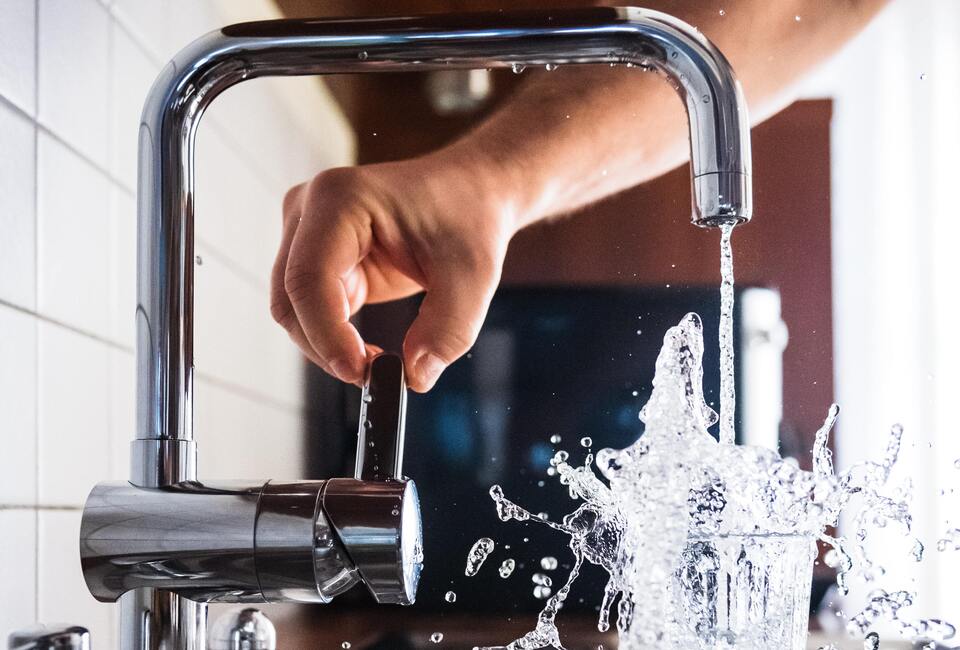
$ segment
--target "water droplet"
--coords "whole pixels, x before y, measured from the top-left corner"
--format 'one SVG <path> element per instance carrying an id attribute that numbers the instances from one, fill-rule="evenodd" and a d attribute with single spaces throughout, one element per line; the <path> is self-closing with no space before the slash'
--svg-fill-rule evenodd
<path id="1" fill-rule="evenodd" d="M 440 632 L 433 632 L 430 637 L 430 641 L 435 644 L 439 644 L 443 639 L 444 635 Z"/>
<path id="2" fill-rule="evenodd" d="M 552 571 L 556 569 L 558 565 L 558 562 L 556 558 L 551 556 L 546 556 L 541 558 L 540 565 L 543 570 L 548 571 Z"/>
<path id="3" fill-rule="evenodd" d="M 637 397 L 639 395 L 638 391 L 635 390 L 631 393 L 633 397 Z M 640 333 L 639 330 L 638 333 Z"/>
<path id="4" fill-rule="evenodd" d="M 523 64 L 515 62 L 511 64 L 511 71 L 515 74 L 520 74 L 525 70 L 526 66 Z"/>
<path id="5" fill-rule="evenodd" d="M 394 516 L 399 516 L 400 512 L 398 508 L 395 508 L 391 510 L 391 515 Z"/>
<path id="6" fill-rule="evenodd" d="M 588 436 L 583 436 L 580 441 L 580 445 L 585 448 L 590 448 L 593 444 L 592 438 Z"/>
<path id="7" fill-rule="evenodd" d="M 195 261 L 198 266 L 204 265 L 203 264 L 203 259 L 200 255 L 196 255 Z"/>
<path id="8" fill-rule="evenodd" d="M 367 445 L 370 448 L 374 448 L 375 446 L 375 442 L 372 440 L 368 442 Z"/>
<path id="9" fill-rule="evenodd" d="M 534 573 L 531 578 L 533 583 L 536 585 L 540 585 L 550 587 L 552 586 L 552 579 L 548 576 L 542 573 Z"/>
<path id="10" fill-rule="evenodd" d="M 357 54 L 357 58 L 360 60 L 364 60 L 368 59 L 368 52 L 364 51 L 362 51 Z"/>
<path id="11" fill-rule="evenodd" d="M 638 329 L 637 331 L 636 329 L 636 334 L 638 335 L 642 335 L 642 330 Z"/>
<path id="12" fill-rule="evenodd" d="M 352 647 L 352 645 L 349 641 L 345 641 L 341 643 L 341 648 L 345 650 L 346 650 Z"/>
<path id="13" fill-rule="evenodd" d="M 549 439 L 552 444 L 556 444 L 560 443 L 562 439 L 560 435 L 558 434 L 553 434 Z"/>
<path id="14" fill-rule="evenodd" d="M 721 16 L 724 16 L 726 13 L 724 9 L 720 9 L 719 11 L 719 15 Z"/>
<path id="15" fill-rule="evenodd" d="M 801 20 L 801 16 L 797 15 L 795 17 L 795 21 L 798 22 L 802 21 Z"/>
<path id="16" fill-rule="evenodd" d="M 546 472 L 548 476 L 554 476 L 558 473 L 555 467 L 551 466 L 551 467 L 547 468 Z"/>
<path id="17" fill-rule="evenodd" d="M 537 518 L 541 520 L 545 521 L 549 519 L 549 514 L 546 512 L 541 512 L 537 514 Z"/>
<path id="18" fill-rule="evenodd" d="M 447 591 L 444 596 L 445 601 L 449 603 L 454 603 L 457 598 L 457 594 L 453 591 Z"/>
<path id="19" fill-rule="evenodd" d="M 879 650 L 879 635 L 875 632 L 871 632 L 866 635 L 863 645 L 864 650 Z"/>
<path id="20" fill-rule="evenodd" d="M 543 480 L 539 480 L 537 483 L 538 488 L 539 487 L 543 487 L 545 486 L 545 482 Z"/>
<path id="21" fill-rule="evenodd" d="M 511 576 L 516 566 L 515 559 L 509 558 L 503 561 L 500 566 L 498 571 L 501 578 L 505 579 Z"/>
<path id="22" fill-rule="evenodd" d="M 538 585 L 533 589 L 533 594 L 535 598 L 542 600 L 549 598 L 552 592 L 551 588 L 546 586 Z"/>
<path id="23" fill-rule="evenodd" d="M 924 546 L 918 538 L 911 549 L 911 555 L 914 561 L 918 562 L 922 561 L 923 557 L 924 550 Z"/>
<path id="24" fill-rule="evenodd" d="M 956 469 L 960 469 L 960 458 L 957 459 L 953 461 L 955 462 L 953 464 Z"/>
<path id="25" fill-rule="evenodd" d="M 704 94 L 703 96 L 702 94 L 702 99 L 703 103 L 710 103 L 710 97 L 708 94 Z"/>
<path id="26" fill-rule="evenodd" d="M 552 71 L 556 70 L 559 66 L 557 64 L 549 63 L 545 65 L 545 69 L 548 71 Z"/>
<path id="27" fill-rule="evenodd" d="M 373 402 L 374 401 L 374 397 L 373 395 L 369 393 L 365 393 L 362 398 L 363 402 L 368 404 Z"/>
<path id="28" fill-rule="evenodd" d="M 465 576 L 475 576 L 483 563 L 494 549 L 495 545 L 492 539 L 484 537 L 477 540 L 473 545 L 469 551 L 465 570 Z"/>

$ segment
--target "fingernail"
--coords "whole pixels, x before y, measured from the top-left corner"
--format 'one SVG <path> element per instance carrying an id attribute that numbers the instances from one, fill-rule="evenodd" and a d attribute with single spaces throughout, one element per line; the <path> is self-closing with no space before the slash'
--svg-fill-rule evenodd
<path id="1" fill-rule="evenodd" d="M 428 390 L 433 387 L 439 377 L 446 367 L 446 363 L 437 356 L 431 353 L 427 352 L 420 357 L 416 364 L 416 371 L 424 387 L 424 391 Z"/>
<path id="2" fill-rule="evenodd" d="M 355 380 L 355 373 L 351 364 L 345 359 L 335 359 L 330 362 L 330 368 L 339 380 L 346 382 L 351 383 Z"/>

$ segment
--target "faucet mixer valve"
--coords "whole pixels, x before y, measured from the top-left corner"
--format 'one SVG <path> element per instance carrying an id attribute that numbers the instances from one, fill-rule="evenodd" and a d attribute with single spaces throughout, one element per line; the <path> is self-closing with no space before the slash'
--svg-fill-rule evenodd
<path id="1" fill-rule="evenodd" d="M 94 487 L 85 506 L 81 528 L 81 564 L 89 590 L 100 601 L 114 601 L 131 589 L 149 587 L 167 590 L 200 602 L 325 602 L 362 581 L 378 603 L 410 604 L 414 601 L 422 562 L 419 500 L 415 484 L 401 476 L 406 392 L 401 358 L 384 353 L 371 361 L 363 396 L 355 477 L 313 481 L 199 483 L 191 480 L 159 488 L 142 488 L 126 482 L 105 482 Z"/>

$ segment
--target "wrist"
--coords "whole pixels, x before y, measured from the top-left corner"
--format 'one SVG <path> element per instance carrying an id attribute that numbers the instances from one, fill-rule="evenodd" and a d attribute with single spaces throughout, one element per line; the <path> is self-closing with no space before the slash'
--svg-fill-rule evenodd
<path id="1" fill-rule="evenodd" d="M 467 188 L 467 193 L 475 203 L 470 210 L 480 209 L 511 235 L 540 218 L 534 214 L 535 199 L 530 191 L 536 184 L 529 175 L 524 176 L 513 162 L 500 153 L 469 136 L 424 156 L 422 160 L 428 165 L 443 190 L 454 187 Z"/>

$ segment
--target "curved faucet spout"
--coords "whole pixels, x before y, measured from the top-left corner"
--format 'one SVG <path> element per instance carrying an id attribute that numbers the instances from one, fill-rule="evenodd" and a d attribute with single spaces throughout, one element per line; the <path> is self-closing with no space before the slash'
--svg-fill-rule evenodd
<path id="1" fill-rule="evenodd" d="M 157 79 L 145 105 L 140 134 L 138 324 L 138 428 L 132 479 L 137 485 L 154 486 L 193 478 L 192 405 L 192 343 L 194 134 L 204 109 L 220 92 L 239 81 L 262 76 L 500 67 L 518 65 L 625 63 L 659 71 L 669 78 L 685 103 L 690 129 L 694 224 L 707 226 L 747 221 L 751 218 L 750 142 L 746 111 L 740 88 L 724 56 L 694 28 L 665 14 L 640 9 L 593 8 L 567 11 L 455 15 L 359 20 L 280 20 L 233 25 L 203 37 L 178 54 Z"/>

